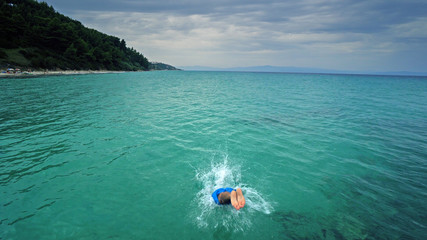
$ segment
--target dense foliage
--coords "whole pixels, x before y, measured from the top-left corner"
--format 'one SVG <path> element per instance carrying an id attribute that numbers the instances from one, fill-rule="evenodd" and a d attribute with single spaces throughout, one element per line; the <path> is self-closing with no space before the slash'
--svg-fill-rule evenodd
<path id="1" fill-rule="evenodd" d="M 39 2 L 32 0 L 0 0 L 0 23 L 2 27 L 0 41 L 0 60 L 2 64 L 14 64 L 23 67 L 29 67 L 47 69 L 77 69 L 108 70 L 147 70 L 151 67 L 149 61 L 141 54 L 132 48 L 127 47 L 125 41 L 113 36 L 107 35 L 98 31 L 84 27 L 81 23 L 57 12 L 50 6 L 44 2 Z"/>

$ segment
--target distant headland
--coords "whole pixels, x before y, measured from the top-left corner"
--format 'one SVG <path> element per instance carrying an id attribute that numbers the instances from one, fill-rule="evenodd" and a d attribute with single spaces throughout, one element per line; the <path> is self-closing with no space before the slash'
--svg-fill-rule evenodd
<path id="1" fill-rule="evenodd" d="M 85 27 L 79 22 L 59 13 L 51 6 L 44 2 L 40 3 L 34 0 L 4 0 L 0 5 L 0 20 L 2 24 L 2 38 L 0 38 L 0 68 L 3 75 L 11 74 L 59 72 L 71 73 L 86 70 L 86 72 L 127 71 L 172 70 L 180 70 L 168 64 L 151 62 L 143 55 L 134 49 L 127 46 L 125 40 L 102 33 L 96 30 Z"/>

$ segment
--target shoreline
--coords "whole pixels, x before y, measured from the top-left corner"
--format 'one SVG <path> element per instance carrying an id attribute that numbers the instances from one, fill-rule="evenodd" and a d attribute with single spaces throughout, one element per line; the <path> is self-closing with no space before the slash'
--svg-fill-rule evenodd
<path id="1" fill-rule="evenodd" d="M 65 70 L 63 71 L 36 71 L 28 72 L 26 71 L 18 73 L 0 73 L 0 78 L 20 78 L 33 77 L 50 76 L 71 75 L 77 75 L 94 74 L 98 74 L 119 73 L 123 73 L 126 71 L 118 71 L 98 70 Z"/>

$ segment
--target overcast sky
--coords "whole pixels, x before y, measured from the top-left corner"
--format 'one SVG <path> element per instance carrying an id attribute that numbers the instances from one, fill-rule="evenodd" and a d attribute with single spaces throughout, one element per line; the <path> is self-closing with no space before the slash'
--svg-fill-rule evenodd
<path id="1" fill-rule="evenodd" d="M 57 11 L 81 22 L 88 27 L 125 39 L 127 45 L 141 52 L 151 61 L 160 61 L 176 66 L 189 66 L 198 65 L 216 67 L 233 67 L 266 65 L 322 68 L 340 70 L 369 71 L 410 71 L 427 72 L 427 0 L 297 0 L 293 1 L 279 0 L 109 0 L 45 0 L 48 4 L 53 6 Z"/>

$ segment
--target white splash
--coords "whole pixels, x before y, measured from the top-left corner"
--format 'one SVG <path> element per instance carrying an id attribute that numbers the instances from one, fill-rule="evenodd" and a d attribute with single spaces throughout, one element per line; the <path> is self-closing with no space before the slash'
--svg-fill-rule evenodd
<path id="1" fill-rule="evenodd" d="M 197 205 L 193 217 L 197 225 L 201 228 L 216 228 L 220 227 L 235 231 L 243 231 L 252 224 L 251 219 L 255 217 L 255 213 L 259 213 L 270 214 L 273 210 L 271 204 L 263 198 L 261 193 L 241 182 L 241 173 L 239 164 L 233 165 L 229 163 L 228 155 L 223 155 L 221 162 L 212 161 L 209 168 L 196 170 L 196 178 L 202 185 L 202 189 L 197 193 L 195 201 Z M 223 187 L 241 188 L 246 200 L 246 206 L 237 212 L 231 205 L 216 205 L 211 196 L 216 189 Z"/>

